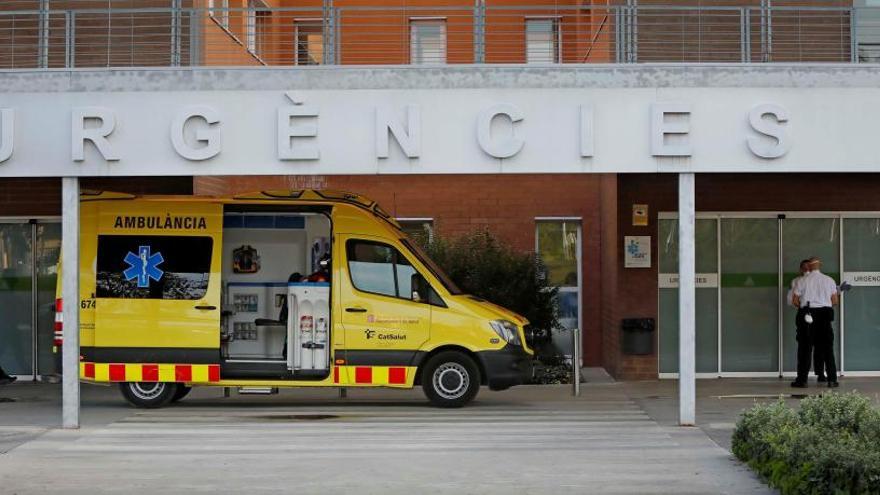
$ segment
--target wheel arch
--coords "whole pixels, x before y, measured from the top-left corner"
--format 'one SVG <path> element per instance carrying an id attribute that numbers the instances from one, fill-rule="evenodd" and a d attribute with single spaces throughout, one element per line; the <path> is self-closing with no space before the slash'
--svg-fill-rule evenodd
<path id="1" fill-rule="evenodd" d="M 467 356 L 475 363 L 480 374 L 480 385 L 487 385 L 487 378 L 485 369 L 482 362 L 474 351 L 460 345 L 450 344 L 442 345 L 429 351 L 422 356 L 418 364 L 414 382 L 414 386 L 421 385 L 421 377 L 424 366 L 429 362 L 432 357 L 440 353 L 448 351 L 458 352 Z"/>

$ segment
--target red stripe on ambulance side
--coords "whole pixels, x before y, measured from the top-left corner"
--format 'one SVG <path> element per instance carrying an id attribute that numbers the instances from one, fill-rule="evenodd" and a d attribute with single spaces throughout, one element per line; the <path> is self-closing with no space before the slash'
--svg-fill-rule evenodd
<path id="1" fill-rule="evenodd" d="M 220 380 L 220 369 L 219 365 L 208 365 L 208 382 L 216 382 Z"/>
<path id="2" fill-rule="evenodd" d="M 84 366 L 84 374 L 85 378 L 90 378 L 94 379 L 95 377 L 95 367 L 94 363 L 85 363 Z"/>
<path id="3" fill-rule="evenodd" d="M 192 381 L 192 369 L 191 365 L 175 365 L 175 380 L 179 382 L 188 382 Z"/>
<path id="4" fill-rule="evenodd" d="M 154 364 L 143 364 L 142 367 L 142 381 L 147 382 L 158 382 L 159 378 L 159 369 L 158 365 Z"/>
<path id="5" fill-rule="evenodd" d="M 372 384 L 372 367 L 355 367 L 355 382 L 359 383 Z"/>
<path id="6" fill-rule="evenodd" d="M 333 375 L 334 383 L 339 383 L 339 367 L 337 366 L 335 366 L 333 371 Z"/>
<path id="7" fill-rule="evenodd" d="M 109 381 L 115 381 L 124 382 L 126 378 L 125 373 L 125 364 L 109 364 Z"/>
<path id="8" fill-rule="evenodd" d="M 406 369 L 402 367 L 391 367 L 388 371 L 388 380 L 389 384 L 406 384 Z"/>

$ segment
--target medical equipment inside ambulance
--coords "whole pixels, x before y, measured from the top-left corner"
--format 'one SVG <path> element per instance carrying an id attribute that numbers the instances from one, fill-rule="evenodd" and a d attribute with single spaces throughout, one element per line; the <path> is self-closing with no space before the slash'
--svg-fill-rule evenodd
<path id="1" fill-rule="evenodd" d="M 221 356 L 231 374 L 252 375 L 323 377 L 329 371 L 330 299 L 330 273 L 329 269 L 330 225 L 326 216 L 320 214 L 296 213 L 242 212 L 227 211 L 224 217 L 223 248 L 228 265 L 223 267 L 223 315 L 221 339 Z"/>

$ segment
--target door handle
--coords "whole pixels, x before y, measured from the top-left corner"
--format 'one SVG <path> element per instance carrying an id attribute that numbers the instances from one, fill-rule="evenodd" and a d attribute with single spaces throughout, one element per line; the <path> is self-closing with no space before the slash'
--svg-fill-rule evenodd
<path id="1" fill-rule="evenodd" d="M 359 307 L 349 307 L 345 309 L 346 312 L 355 313 L 360 313 L 367 312 L 367 309 Z"/>
<path id="2" fill-rule="evenodd" d="M 216 306 L 212 305 L 199 305 L 195 306 L 195 309 L 202 310 L 216 310 L 217 308 Z"/>

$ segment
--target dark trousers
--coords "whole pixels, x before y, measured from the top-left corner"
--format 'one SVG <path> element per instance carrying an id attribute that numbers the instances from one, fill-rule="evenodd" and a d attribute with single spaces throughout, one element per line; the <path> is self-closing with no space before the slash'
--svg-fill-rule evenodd
<path id="1" fill-rule="evenodd" d="M 796 381 L 803 383 L 807 382 L 812 359 L 815 357 L 817 365 L 821 356 L 817 351 L 814 355 L 813 334 L 810 324 L 806 323 L 804 317 L 807 312 L 807 308 L 802 308 L 798 310 L 796 321 L 797 359 L 797 377 Z"/>
<path id="2" fill-rule="evenodd" d="M 834 338 L 832 324 L 834 317 L 834 312 L 832 308 L 803 308 L 799 310 L 796 317 L 798 350 L 797 349 L 797 382 L 807 383 L 811 362 L 817 375 L 825 373 L 829 381 L 833 382 L 837 380 L 836 364 L 833 349 Z M 812 324 L 807 323 L 803 317 L 809 312 L 814 320 Z"/>
<path id="3" fill-rule="evenodd" d="M 814 373 L 818 376 L 824 376 L 825 369 L 821 354 L 817 349 L 814 341 L 813 344 L 813 367 Z"/>
<path id="4" fill-rule="evenodd" d="M 833 347 L 834 343 L 834 337 L 832 323 L 834 319 L 834 310 L 830 307 L 823 308 L 814 308 L 810 310 L 814 321 L 810 326 L 812 341 L 817 357 L 817 361 L 822 363 L 829 382 L 837 382 L 837 370 Z"/>

